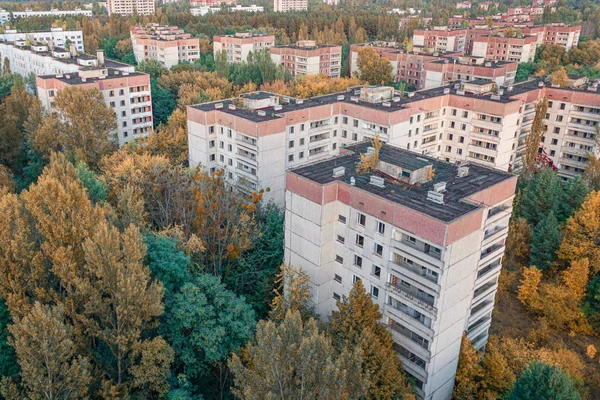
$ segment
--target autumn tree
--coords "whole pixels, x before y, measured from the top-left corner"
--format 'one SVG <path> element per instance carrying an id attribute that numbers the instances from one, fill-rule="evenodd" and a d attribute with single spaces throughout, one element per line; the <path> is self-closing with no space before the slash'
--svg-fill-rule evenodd
<path id="1" fill-rule="evenodd" d="M 44 306 L 37 301 L 29 313 L 9 327 L 12 337 L 11 342 L 17 355 L 21 369 L 22 389 L 27 398 L 34 399 L 79 399 L 87 397 L 91 380 L 91 366 L 88 358 L 77 354 L 72 328 L 65 321 L 63 310 L 59 307 Z"/>
<path id="2" fill-rule="evenodd" d="M 240 354 L 234 354 L 229 363 L 234 379 L 233 394 L 241 399 L 298 398 L 330 400 L 361 398 L 366 384 L 360 375 L 360 354 L 353 354 L 346 350 L 338 357 L 329 339 L 318 330 L 316 321 L 312 318 L 303 323 L 300 313 L 289 311 L 281 322 L 261 321 L 257 324 L 255 340 L 242 350 Z"/>
<path id="3" fill-rule="evenodd" d="M 559 259 L 565 262 L 570 262 L 582 259 L 588 259 L 590 264 L 590 270 L 596 275 L 600 270 L 600 248 L 598 245 L 598 237 L 600 230 L 600 192 L 591 191 L 579 209 L 569 218 L 563 231 L 563 237 L 558 254 Z"/>
<path id="4" fill-rule="evenodd" d="M 481 389 L 483 374 L 483 369 L 480 364 L 481 359 L 481 355 L 473 346 L 470 340 L 463 334 L 460 351 L 458 365 L 456 372 L 455 385 L 453 393 L 453 398 L 457 400 L 474 400 L 478 398 L 478 394 Z"/>
<path id="5" fill-rule="evenodd" d="M 31 139 L 33 147 L 47 158 L 55 151 L 65 152 L 76 159 L 92 166 L 98 165 L 101 157 L 114 151 L 117 147 L 116 132 L 117 128 L 115 112 L 105 103 L 102 93 L 96 88 L 88 89 L 77 86 L 65 87 L 56 94 L 54 107 L 57 113 L 48 115 L 43 122 L 32 135 Z"/>
<path id="6" fill-rule="evenodd" d="M 367 82 L 371 85 L 385 85 L 392 82 L 392 64 L 385 58 L 380 56 L 376 51 L 376 50 L 369 46 L 365 46 L 358 49 L 357 66 L 359 70 L 358 75 L 360 79 Z"/>
<path id="7" fill-rule="evenodd" d="M 536 161 L 541 140 L 546 131 L 545 117 L 548 109 L 548 102 L 546 96 L 535 105 L 535 114 L 532 126 L 531 131 L 527 136 L 525 140 L 525 148 L 522 157 L 522 172 L 525 177 L 529 177 L 533 172 L 536 166 Z"/>
<path id="8" fill-rule="evenodd" d="M 600 159 L 593 154 L 588 154 L 587 156 L 588 160 L 584 171 L 582 176 L 585 181 L 591 189 L 596 191 L 600 190 Z"/>
<path id="9" fill-rule="evenodd" d="M 291 265 L 281 264 L 279 273 L 276 276 L 275 283 L 277 287 L 275 290 L 275 297 L 272 302 L 271 307 L 270 319 L 277 321 L 283 320 L 289 311 L 298 312 L 305 319 L 309 317 L 312 313 L 312 308 L 310 304 L 310 299 L 311 295 L 310 288 L 310 278 L 308 274 L 300 268 L 295 267 Z"/>
<path id="10" fill-rule="evenodd" d="M 520 285 L 518 291 L 518 299 L 524 304 L 531 307 L 533 303 L 537 298 L 538 294 L 538 290 L 542 275 L 541 271 L 535 267 L 528 268 L 524 268 L 523 273 L 523 277 Z"/>
<path id="11" fill-rule="evenodd" d="M 551 74 L 551 81 L 552 85 L 557 85 L 561 87 L 565 87 L 567 84 L 568 80 L 568 76 L 566 71 L 564 67 L 561 66 L 560 68 L 555 71 Z"/>
<path id="12" fill-rule="evenodd" d="M 330 329 L 334 345 L 339 350 L 346 348 L 358 348 L 363 355 L 362 370 L 368 383 L 367 398 L 400 398 L 405 399 L 414 398 L 414 394 L 403 373 L 402 367 L 393 348 L 394 343 L 390 332 L 379 322 L 382 317 L 378 305 L 373 303 L 370 294 L 366 292 L 361 281 L 356 281 L 348 297 L 344 296 L 337 304 L 338 310 L 333 312 L 330 318 Z"/>
<path id="13" fill-rule="evenodd" d="M 187 118 L 185 113 L 177 108 L 171 115 L 165 125 L 160 125 L 158 129 L 153 132 L 148 138 L 147 150 L 152 154 L 165 156 L 175 164 L 180 164 L 185 165 L 188 161 L 188 148 L 187 125 Z"/>
<path id="14" fill-rule="evenodd" d="M 580 395 L 576 389 L 575 383 L 571 379 L 564 371 L 557 367 L 549 365 L 545 363 L 535 362 L 517 379 L 513 388 L 506 398 L 508 400 L 535 400 L 539 399 L 558 400 L 580 400 Z"/>
<path id="15" fill-rule="evenodd" d="M 506 243 L 506 254 L 513 262 L 521 264 L 526 264 L 529 258 L 532 233 L 531 227 L 525 218 L 513 218 L 509 224 L 509 231 Z"/>

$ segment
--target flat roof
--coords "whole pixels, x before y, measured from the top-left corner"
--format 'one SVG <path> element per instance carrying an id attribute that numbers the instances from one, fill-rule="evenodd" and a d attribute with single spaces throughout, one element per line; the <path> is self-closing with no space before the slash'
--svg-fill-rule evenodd
<path id="1" fill-rule="evenodd" d="M 289 170 L 293 173 L 322 185 L 336 181 L 340 181 L 349 185 L 352 177 L 355 182 L 353 186 L 395 203 L 402 205 L 439 220 L 448 223 L 481 207 L 480 205 L 467 201 L 467 197 L 509 179 L 513 178 L 513 174 L 471 163 L 461 165 L 468 165 L 469 171 L 466 177 L 457 177 L 458 165 L 453 164 L 394 146 L 383 144 L 379 152 L 379 160 L 404 168 L 407 164 L 417 169 L 431 164 L 435 172 L 435 177 L 429 182 L 412 185 L 396 180 L 378 171 L 361 174 L 356 172 L 356 167 L 360 159 L 360 154 L 367 152 L 370 142 L 363 141 L 359 143 L 345 147 L 345 154 L 329 158 L 325 160 Z M 428 191 L 433 190 L 434 184 L 446 182 L 446 190 L 444 194 L 444 204 L 439 204 L 426 199 Z M 370 176 L 378 176 L 385 179 L 384 187 L 380 187 L 370 184 Z M 338 167 L 345 167 L 345 174 L 340 177 L 333 177 L 333 169 Z"/>
<path id="2" fill-rule="evenodd" d="M 86 81 L 84 83 L 78 72 L 69 73 L 56 75 L 57 74 L 40 76 L 41 79 L 56 79 L 62 82 L 64 82 L 70 85 L 76 85 L 86 83 L 94 82 L 102 80 L 108 80 L 118 78 L 140 76 L 146 75 L 145 73 L 139 72 L 128 72 L 126 76 L 120 71 L 116 71 L 111 68 L 107 68 L 108 74 L 104 78 L 94 77 L 86 77 Z M 96 67 L 92 68 L 88 68 L 87 70 L 100 69 L 105 69 L 102 67 Z M 62 75 L 60 78 L 57 76 Z"/>

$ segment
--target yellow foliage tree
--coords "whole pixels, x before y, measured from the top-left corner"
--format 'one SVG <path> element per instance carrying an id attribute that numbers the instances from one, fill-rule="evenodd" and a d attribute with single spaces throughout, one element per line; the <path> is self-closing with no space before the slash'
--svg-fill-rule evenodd
<path id="1" fill-rule="evenodd" d="M 166 125 L 162 125 L 149 136 L 147 146 L 147 150 L 156 155 L 162 155 L 168 158 L 175 164 L 187 165 L 188 158 L 187 118 L 185 113 L 180 109 L 175 109 L 169 118 Z"/>
<path id="2" fill-rule="evenodd" d="M 568 79 L 568 75 L 564 67 L 561 66 L 558 70 L 554 71 L 551 75 L 552 83 L 554 85 L 558 85 L 561 87 L 565 87 L 567 83 Z"/>
<path id="3" fill-rule="evenodd" d="M 357 168 L 356 169 L 357 173 L 362 174 L 372 172 L 375 168 L 379 160 L 379 152 L 382 145 L 378 135 L 376 135 L 372 141 L 372 146 L 373 150 L 371 154 L 367 153 L 360 154 L 360 160 L 357 164 Z"/>
<path id="4" fill-rule="evenodd" d="M 393 78 L 392 73 L 393 68 L 389 60 L 379 55 L 374 48 L 368 46 L 360 48 L 358 51 L 357 64 L 359 71 L 358 75 L 360 79 L 367 82 L 371 85 L 385 85 L 391 83 Z"/>
<path id="5" fill-rule="evenodd" d="M 524 305 L 531 308 L 535 308 L 534 300 L 537 300 L 538 296 L 538 290 L 542 275 L 542 272 L 534 266 L 533 267 L 525 268 L 523 270 L 523 277 L 521 281 L 521 284 L 518 289 L 518 293 L 517 297 Z"/>
<path id="6" fill-rule="evenodd" d="M 453 398 L 457 400 L 474 400 L 478 398 L 477 395 L 481 388 L 481 381 L 483 377 L 483 369 L 480 364 L 481 359 L 481 355 L 473 346 L 469 339 L 463 334 L 456 376 L 455 385 L 453 393 Z"/>

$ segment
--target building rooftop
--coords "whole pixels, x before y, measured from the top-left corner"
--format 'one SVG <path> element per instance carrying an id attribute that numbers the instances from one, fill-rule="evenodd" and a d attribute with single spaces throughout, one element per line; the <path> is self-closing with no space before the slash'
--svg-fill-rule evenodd
<path id="1" fill-rule="evenodd" d="M 479 208 L 481 206 L 465 199 L 480 191 L 512 178 L 512 174 L 475 164 L 462 164 L 468 167 L 468 175 L 458 177 L 458 166 L 447 162 L 389 145 L 383 144 L 379 152 L 379 161 L 396 166 L 409 171 L 414 171 L 429 166 L 433 168 L 435 175 L 433 179 L 423 183 L 409 184 L 393 178 L 389 175 L 378 170 L 362 174 L 356 172 L 357 164 L 360 160 L 360 154 L 366 153 L 371 145 L 369 142 L 361 142 L 344 148 L 343 154 L 309 165 L 293 169 L 289 171 L 321 185 L 337 181 L 352 185 L 351 181 L 354 180 L 354 186 L 377 196 L 412 209 L 447 223 L 452 221 Z M 428 200 L 428 192 L 434 190 L 434 185 L 443 183 L 447 185 L 443 194 L 443 204 Z M 383 188 L 370 183 L 373 175 L 384 179 Z M 333 168 L 345 167 L 345 175 L 334 177 Z"/>
<path id="2" fill-rule="evenodd" d="M 121 78 L 128 75 L 129 77 L 146 75 L 145 73 L 139 72 L 122 72 L 113 68 L 97 67 L 90 67 L 85 69 L 87 71 L 98 71 L 98 76 L 88 76 L 84 77 L 80 76 L 79 72 L 64 74 L 39 76 L 40 79 L 56 79 L 70 85 L 76 85 L 86 83 L 96 82 L 100 80 L 107 80 Z"/>

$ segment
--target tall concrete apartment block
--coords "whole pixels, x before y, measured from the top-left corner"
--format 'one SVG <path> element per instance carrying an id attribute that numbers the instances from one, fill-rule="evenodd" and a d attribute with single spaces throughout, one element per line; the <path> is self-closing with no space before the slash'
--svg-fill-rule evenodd
<path id="1" fill-rule="evenodd" d="M 473 164 L 455 165 L 385 144 L 379 152 L 379 160 L 372 172 L 360 174 L 355 171 L 360 155 L 373 150 L 364 142 L 346 148 L 339 156 L 288 171 L 286 183 L 285 222 L 285 262 L 303 269 L 310 277 L 312 301 L 317 313 L 324 318 L 336 309 L 336 301 L 348 294 L 356 281 L 361 280 L 383 313 L 383 323 L 389 327 L 395 342 L 394 346 L 408 376 L 413 379 L 419 400 L 446 400 L 451 398 L 463 331 L 479 349 L 487 342 L 502 261 L 517 178 L 511 174 Z"/>
<path id="2" fill-rule="evenodd" d="M 415 51 L 436 52 L 445 53 L 460 52 L 464 52 L 467 40 L 467 29 L 448 29 L 445 27 L 435 27 L 432 29 L 415 29 L 413 36 L 413 47 Z"/>
<path id="3" fill-rule="evenodd" d="M 279 46 L 270 47 L 271 58 L 275 63 L 283 65 L 284 69 L 288 70 L 293 77 L 308 75 L 322 74 L 332 77 L 339 77 L 341 74 L 341 61 L 342 47 L 337 45 L 317 45 L 315 41 L 311 40 L 300 40 L 295 45 Z"/>
<path id="4" fill-rule="evenodd" d="M 126 72 L 101 65 L 84 69 L 77 72 L 64 74 L 40 76 L 36 77 L 38 96 L 45 107 L 49 112 L 53 111 L 55 97 L 60 90 L 70 86 L 79 86 L 87 89 L 96 88 L 103 94 L 106 104 L 114 110 L 117 118 L 118 137 L 119 145 L 123 145 L 130 141 L 146 137 L 152 130 L 152 113 L 150 83 L 150 78 L 148 74 L 137 72 Z"/>
<path id="5" fill-rule="evenodd" d="M 500 61 L 523 62 L 530 62 L 534 60 L 537 47 L 537 36 L 533 35 L 518 37 L 506 37 L 502 35 L 489 35 L 485 36 L 478 36 L 473 39 L 473 48 L 472 52 L 473 56 L 484 57 L 488 59 Z"/>
<path id="6" fill-rule="evenodd" d="M 137 62 L 146 61 L 150 59 L 154 59 L 168 69 L 176 65 L 181 62 L 188 62 L 192 63 L 200 58 L 199 42 L 199 38 L 193 38 L 182 30 L 175 26 L 165 26 L 154 23 L 143 26 L 130 27 L 130 35 L 134 54 Z"/>
<path id="7" fill-rule="evenodd" d="M 275 39 L 274 35 L 258 34 L 247 32 L 242 32 L 231 35 L 213 36 L 213 46 L 214 56 L 216 57 L 218 53 L 224 50 L 227 54 L 228 63 L 240 63 L 246 60 L 250 52 L 254 53 L 262 50 L 272 48 L 275 44 Z"/>
<path id="8" fill-rule="evenodd" d="M 589 152 L 600 156 L 600 149 L 595 139 L 596 129 L 600 124 L 600 95 L 597 84 L 582 79 L 570 88 L 557 88 L 533 81 L 495 90 L 494 82 L 477 80 L 418 92 L 402 96 L 392 88 L 382 87 L 351 88 L 346 92 L 300 100 L 263 92 L 250 93 L 240 98 L 188 106 L 188 126 L 189 158 L 192 166 L 200 164 L 210 169 L 225 168 L 227 182 L 246 191 L 267 187 L 271 189 L 266 195 L 280 205 L 284 204 L 285 170 L 314 162 L 339 153 L 342 147 L 377 135 L 386 143 L 453 163 L 464 162 L 474 163 L 506 171 L 519 170 L 526 137 L 530 133 L 535 113 L 535 104 L 545 96 L 550 102 L 546 122 L 548 130 L 540 145 L 540 152 L 546 153 L 557 167 L 562 178 L 566 181 L 583 173 Z"/>
<path id="9" fill-rule="evenodd" d="M 154 14 L 155 10 L 155 4 L 154 0 L 107 0 L 107 6 L 108 14 L 130 15 L 134 14 L 143 15 L 150 15 Z"/>
<path id="10" fill-rule="evenodd" d="M 76 50 L 80 52 L 84 52 L 83 35 L 81 30 L 64 30 L 61 28 L 52 28 L 47 31 L 20 32 L 15 29 L 7 29 L 2 33 L 0 35 L 0 41 L 4 43 L 13 43 L 28 42 L 29 45 L 42 44 L 64 48 L 70 48 L 70 45 L 74 45 Z"/>
<path id="11" fill-rule="evenodd" d="M 470 56 L 464 56 L 459 53 L 448 55 L 434 55 L 422 53 L 405 52 L 396 42 L 379 42 L 350 45 L 350 71 L 353 76 L 360 72 L 357 65 L 358 53 L 359 48 L 368 46 L 376 50 L 379 55 L 389 60 L 392 66 L 395 82 L 405 81 L 408 85 L 413 86 L 417 89 L 428 89 L 443 86 L 455 81 L 469 81 L 481 79 L 491 79 L 499 86 L 508 85 L 514 83 L 518 62 L 494 61 L 483 58 Z"/>
<path id="12" fill-rule="evenodd" d="M 300 11 L 308 9 L 308 0 L 274 0 L 274 11 L 277 12 Z"/>

